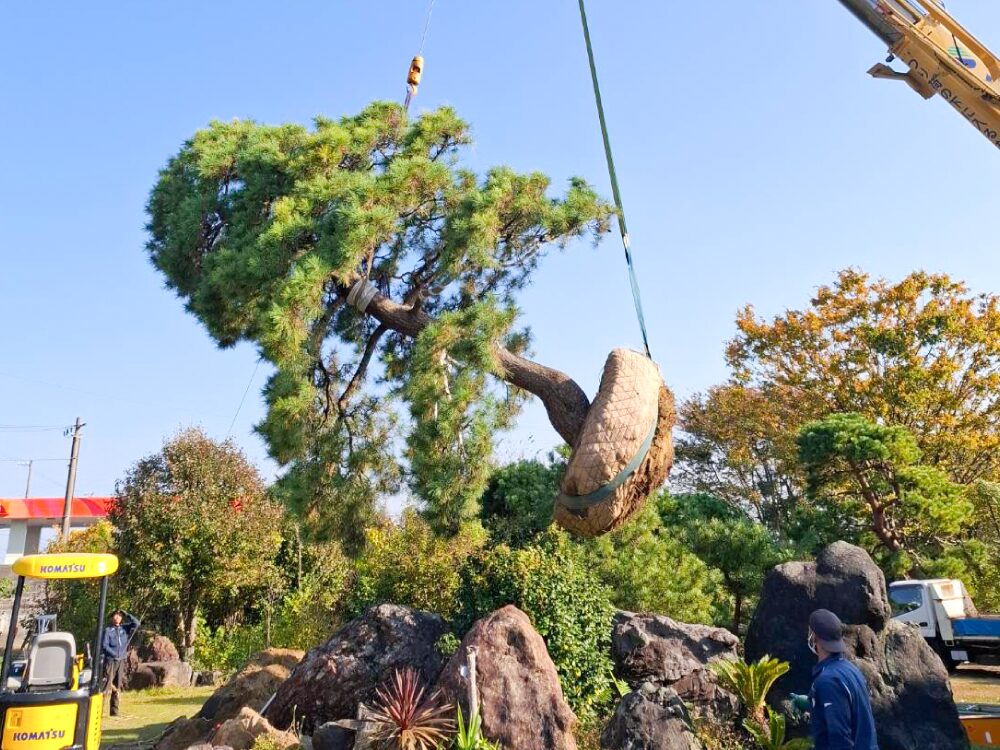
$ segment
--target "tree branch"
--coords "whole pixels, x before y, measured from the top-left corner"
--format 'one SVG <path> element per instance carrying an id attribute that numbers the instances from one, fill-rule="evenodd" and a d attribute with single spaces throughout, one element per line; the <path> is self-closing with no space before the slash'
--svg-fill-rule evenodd
<path id="1" fill-rule="evenodd" d="M 346 410 L 348 400 L 351 395 L 358 387 L 363 379 L 378 343 L 382 336 L 388 329 L 386 325 L 381 323 L 373 332 L 366 343 L 361 360 L 353 376 L 338 400 L 338 409 L 343 414 Z"/>

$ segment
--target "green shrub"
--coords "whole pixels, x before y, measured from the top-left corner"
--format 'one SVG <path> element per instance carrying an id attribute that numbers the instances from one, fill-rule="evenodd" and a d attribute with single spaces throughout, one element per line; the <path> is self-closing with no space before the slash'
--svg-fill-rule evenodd
<path id="1" fill-rule="evenodd" d="M 269 643 L 274 646 L 306 650 L 324 641 L 339 627 L 344 617 L 345 598 L 348 592 L 352 571 L 351 561 L 344 555 L 339 544 L 333 542 L 320 545 L 313 545 L 310 568 L 302 577 L 298 588 L 290 590 L 273 613 L 270 624 Z M 267 624 L 265 613 L 265 629 Z"/>
<path id="2" fill-rule="evenodd" d="M 477 524 L 464 527 L 453 537 L 436 536 L 431 527 L 412 510 L 406 510 L 398 525 L 388 525 L 367 530 L 365 548 L 355 563 L 355 577 L 346 608 L 348 617 L 356 617 L 369 606 L 388 602 L 434 612 L 448 619 L 457 611 L 461 567 L 465 560 L 486 542 L 486 534 Z"/>
<path id="3" fill-rule="evenodd" d="M 638 612 L 656 612 L 684 622 L 712 623 L 714 613 L 728 601 L 720 575 L 685 547 L 679 535 L 664 526 L 656 507 L 651 501 L 646 507 L 621 529 L 594 539 L 572 539 L 571 546 L 581 558 L 581 564 L 605 584 L 612 593 L 612 602 L 620 609 Z"/>
<path id="4" fill-rule="evenodd" d="M 482 551 L 471 559 L 462 571 L 461 608 L 456 619 L 459 631 L 464 632 L 476 620 L 508 604 L 512 604 L 524 611 L 543 638 L 559 675 L 564 695 L 578 715 L 586 715 L 611 698 L 610 636 L 614 611 L 609 591 L 582 566 L 567 549 L 564 536 L 556 532 L 547 532 L 538 545 L 515 550 L 503 545 Z"/>
<path id="5" fill-rule="evenodd" d="M 237 626 L 228 628 L 221 626 L 212 631 L 202 625 L 194 644 L 193 665 L 196 669 L 211 670 L 219 670 L 225 673 L 232 673 L 242 668 L 253 655 L 266 648 L 266 634 L 263 624 Z"/>

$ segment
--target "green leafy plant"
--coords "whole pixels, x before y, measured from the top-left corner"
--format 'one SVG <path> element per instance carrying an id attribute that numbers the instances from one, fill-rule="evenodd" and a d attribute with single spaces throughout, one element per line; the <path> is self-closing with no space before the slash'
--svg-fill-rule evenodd
<path id="1" fill-rule="evenodd" d="M 798 738 L 785 741 L 786 727 L 786 720 L 784 716 L 768 707 L 767 711 L 768 717 L 767 724 L 759 726 L 749 719 L 742 722 L 745 728 L 762 750 L 809 750 L 812 746 L 811 740 L 804 738 Z"/>
<path id="2" fill-rule="evenodd" d="M 461 643 L 459 639 L 454 633 L 449 632 L 442 635 L 437 641 L 435 645 L 438 652 L 443 658 L 448 659 L 457 651 Z"/>
<path id="3" fill-rule="evenodd" d="M 758 661 L 749 663 L 743 660 L 718 660 L 711 663 L 710 667 L 720 683 L 738 696 L 746 708 L 749 719 L 761 727 L 766 726 L 765 705 L 766 696 L 777 679 L 786 673 L 790 667 L 789 663 L 764 655 Z"/>
<path id="4" fill-rule="evenodd" d="M 457 728 L 453 746 L 454 750 L 502 750 L 500 743 L 492 743 L 482 736 L 481 725 L 481 715 L 477 712 L 472 712 L 466 726 L 462 710 L 459 705 L 456 718 Z"/>
<path id="5" fill-rule="evenodd" d="M 420 683 L 419 673 L 413 668 L 395 671 L 391 681 L 376 690 L 376 699 L 373 707 L 365 707 L 368 717 L 366 721 L 372 728 L 372 739 L 376 747 L 382 750 L 436 750 L 440 744 L 447 741 L 455 726 L 447 715 L 452 711 L 452 706 L 439 701 L 439 693 L 435 692 L 426 697 L 424 688 Z"/>
<path id="6" fill-rule="evenodd" d="M 389 524 L 365 530 L 366 547 L 354 563 L 354 581 L 346 602 L 347 616 L 357 616 L 369 606 L 386 602 L 432 611 L 447 619 L 453 616 L 458 605 L 458 592 L 461 581 L 459 572 L 465 560 L 484 545 L 486 536 L 481 527 L 467 525 L 454 535 L 446 537 L 435 534 L 430 525 L 411 509 L 407 509 L 397 524 Z"/>
<path id="7" fill-rule="evenodd" d="M 609 677 L 612 684 L 618 697 L 619 698 L 623 698 L 632 691 L 630 685 L 626 681 L 619 678 L 614 674 L 613 670 L 609 670 Z"/>

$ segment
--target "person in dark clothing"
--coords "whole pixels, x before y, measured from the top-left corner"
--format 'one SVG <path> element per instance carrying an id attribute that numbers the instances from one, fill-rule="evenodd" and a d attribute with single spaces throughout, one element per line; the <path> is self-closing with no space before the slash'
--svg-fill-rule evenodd
<path id="1" fill-rule="evenodd" d="M 813 682 L 809 697 L 809 707 L 814 750 L 878 750 L 874 720 L 870 704 L 869 690 L 864 677 L 855 665 L 846 659 L 842 623 L 834 613 L 821 609 L 812 613 L 809 620 L 809 646 L 819 659 L 813 670 Z"/>
<path id="2" fill-rule="evenodd" d="M 121 610 L 115 610 L 111 616 L 111 624 L 106 627 L 102 635 L 101 646 L 104 663 L 104 688 L 105 698 L 110 692 L 110 716 L 118 716 L 120 701 L 120 693 L 123 688 L 127 651 L 132 636 L 141 623 L 136 617 Z"/>

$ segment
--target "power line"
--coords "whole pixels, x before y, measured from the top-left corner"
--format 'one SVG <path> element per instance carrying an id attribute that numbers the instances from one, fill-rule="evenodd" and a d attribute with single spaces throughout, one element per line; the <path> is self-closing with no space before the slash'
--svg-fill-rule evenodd
<path id="1" fill-rule="evenodd" d="M 136 405 L 146 408 L 150 408 L 150 402 L 124 398 L 105 393 L 83 389 L 68 385 L 29 378 L 0 371 L 0 378 L 15 380 L 34 385 L 69 391 L 123 405 Z M 203 410 L 196 410 L 165 402 L 158 396 L 155 403 L 190 415 L 207 414 L 212 414 L 216 416 L 225 416 L 218 412 L 207 412 Z M 46 428 L 47 429 L 64 431 L 65 426 Z"/>
<path id="2" fill-rule="evenodd" d="M 57 461 L 64 462 L 68 460 L 65 457 L 61 458 L 14 458 L 0 457 L 0 462 L 21 463 L 25 463 L 29 461 L 38 462 L 48 462 Z"/>
<path id="3" fill-rule="evenodd" d="M 0 425 L 0 430 L 4 431 L 21 432 L 37 432 L 56 431 L 66 429 L 62 426 L 50 426 L 28 425 Z"/>
<path id="4" fill-rule="evenodd" d="M 230 435 L 248 394 L 261 362 L 263 358 L 258 358 L 251 376 L 235 413 L 233 417 L 226 436 L 228 440 Z"/>

